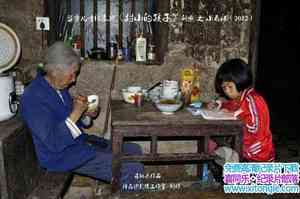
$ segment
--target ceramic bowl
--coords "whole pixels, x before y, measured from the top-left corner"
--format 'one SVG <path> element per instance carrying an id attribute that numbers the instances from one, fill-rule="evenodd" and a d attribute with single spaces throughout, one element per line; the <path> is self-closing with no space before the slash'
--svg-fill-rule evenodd
<path id="1" fill-rule="evenodd" d="M 134 97 L 136 93 L 137 92 L 133 92 L 126 90 L 128 89 L 122 89 L 122 96 L 124 101 L 128 103 L 134 104 Z"/>
<path id="2" fill-rule="evenodd" d="M 127 89 L 127 91 L 134 93 L 138 93 L 136 92 L 142 91 L 142 87 L 140 86 L 128 86 Z"/>
<path id="3" fill-rule="evenodd" d="M 175 101 L 171 103 L 167 103 L 164 101 L 160 100 L 157 104 L 156 102 L 155 104 L 158 110 L 160 110 L 162 113 L 167 115 L 174 114 L 174 112 L 175 112 L 180 109 L 183 103 L 180 100 L 179 102 Z"/>
<path id="4" fill-rule="evenodd" d="M 130 86 L 124 89 L 122 89 L 122 96 L 124 101 L 128 103 L 134 104 L 134 97 L 136 93 L 141 92 L 142 92 L 144 97 L 147 97 L 148 93 L 147 94 L 147 89 L 144 89 L 140 86 Z"/>

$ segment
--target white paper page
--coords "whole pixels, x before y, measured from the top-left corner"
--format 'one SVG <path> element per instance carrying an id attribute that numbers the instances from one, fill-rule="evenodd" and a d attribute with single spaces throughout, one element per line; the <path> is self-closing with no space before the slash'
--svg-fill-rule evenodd
<path id="1" fill-rule="evenodd" d="M 225 112 L 223 111 L 211 110 L 205 109 L 201 109 L 201 111 L 200 112 L 203 118 L 209 120 L 234 120 L 238 119 L 234 116 L 234 113 Z"/>

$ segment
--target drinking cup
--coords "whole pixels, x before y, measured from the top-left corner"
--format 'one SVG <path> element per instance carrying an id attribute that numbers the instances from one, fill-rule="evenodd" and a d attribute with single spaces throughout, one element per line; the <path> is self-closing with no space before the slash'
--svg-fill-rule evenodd
<path id="1" fill-rule="evenodd" d="M 87 97 L 88 103 L 88 111 L 94 111 L 96 108 L 97 110 L 97 108 L 99 104 L 99 96 L 97 95 L 90 95 Z"/>
<path id="2" fill-rule="evenodd" d="M 179 89 L 178 82 L 173 80 L 164 80 L 162 84 L 162 87 L 161 98 L 169 99 L 173 99 L 178 95 Z"/>

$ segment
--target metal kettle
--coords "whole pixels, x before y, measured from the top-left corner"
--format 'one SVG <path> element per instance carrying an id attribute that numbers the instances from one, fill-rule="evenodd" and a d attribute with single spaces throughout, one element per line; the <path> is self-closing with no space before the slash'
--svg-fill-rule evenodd
<path id="1" fill-rule="evenodd" d="M 96 48 L 98 47 L 94 48 L 96 47 L 93 48 L 89 51 L 87 51 L 88 57 L 92 59 L 99 60 L 104 59 L 106 58 L 106 54 L 104 49 L 102 48 Z"/>

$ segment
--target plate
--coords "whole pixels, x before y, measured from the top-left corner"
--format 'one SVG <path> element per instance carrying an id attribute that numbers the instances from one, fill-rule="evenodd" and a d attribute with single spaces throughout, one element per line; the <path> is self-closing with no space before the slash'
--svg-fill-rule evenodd
<path id="1" fill-rule="evenodd" d="M 20 56 L 21 50 L 20 42 L 19 39 L 14 31 L 8 26 L 2 23 L 0 23 L 0 73 L 1 73 L 9 69 L 15 65 L 18 60 Z"/>

